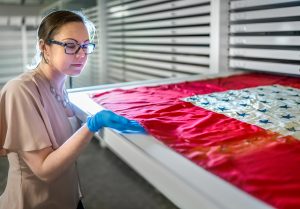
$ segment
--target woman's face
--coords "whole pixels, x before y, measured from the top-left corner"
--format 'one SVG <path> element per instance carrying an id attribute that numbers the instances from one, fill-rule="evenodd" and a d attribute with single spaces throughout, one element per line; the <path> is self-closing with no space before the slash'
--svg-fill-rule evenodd
<path id="1" fill-rule="evenodd" d="M 51 43 L 53 44 L 48 45 L 49 64 L 51 68 L 58 71 L 62 74 L 71 76 L 75 76 L 80 74 L 83 69 L 85 65 L 87 60 L 87 56 L 84 52 L 82 48 L 75 54 L 65 54 L 65 48 L 66 47 Z M 70 46 L 78 47 L 76 43 L 81 44 L 85 44 L 89 43 L 89 35 L 86 27 L 83 23 L 77 22 L 72 22 L 66 24 L 59 29 L 58 33 L 55 34 L 52 39 L 56 41 L 71 44 Z"/>

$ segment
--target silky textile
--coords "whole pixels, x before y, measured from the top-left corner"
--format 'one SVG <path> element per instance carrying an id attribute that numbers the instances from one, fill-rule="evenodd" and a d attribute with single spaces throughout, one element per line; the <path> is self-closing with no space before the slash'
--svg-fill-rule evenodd
<path id="1" fill-rule="evenodd" d="M 139 121 L 151 135 L 195 163 L 252 195 L 277 208 L 300 208 L 300 149 L 299 134 L 300 128 L 299 124 L 300 90 L 300 78 L 267 74 L 249 73 L 248 74 L 238 75 L 220 78 L 148 87 L 140 87 L 127 90 L 117 89 L 112 91 L 91 95 L 92 99 L 106 108 L 131 119 Z"/>

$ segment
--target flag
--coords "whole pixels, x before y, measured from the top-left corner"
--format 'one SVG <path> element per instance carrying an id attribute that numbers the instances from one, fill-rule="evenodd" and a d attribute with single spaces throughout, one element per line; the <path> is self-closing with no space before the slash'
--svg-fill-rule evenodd
<path id="1" fill-rule="evenodd" d="M 294 77 L 255 73 L 248 73 L 240 75 L 204 80 L 130 89 L 117 89 L 107 92 L 91 95 L 92 99 L 104 107 L 128 118 L 138 120 L 150 134 L 174 150 L 198 165 L 248 193 L 260 199 L 277 208 L 300 208 L 300 174 L 299 111 L 300 79 Z"/>

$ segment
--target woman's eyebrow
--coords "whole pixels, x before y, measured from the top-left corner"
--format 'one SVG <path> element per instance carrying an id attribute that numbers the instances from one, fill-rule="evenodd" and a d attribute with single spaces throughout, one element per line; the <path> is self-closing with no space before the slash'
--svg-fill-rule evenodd
<path id="1" fill-rule="evenodd" d="M 62 39 L 62 41 L 69 40 L 73 40 L 78 43 L 79 43 L 79 41 L 75 39 L 71 38 L 64 38 L 66 39 Z M 87 39 L 84 41 L 83 40 L 84 43 L 91 40 Z"/>

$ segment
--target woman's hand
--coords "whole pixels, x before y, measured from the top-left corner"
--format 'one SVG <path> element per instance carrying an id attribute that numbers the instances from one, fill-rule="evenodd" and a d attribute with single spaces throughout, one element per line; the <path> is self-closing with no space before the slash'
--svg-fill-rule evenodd
<path id="1" fill-rule="evenodd" d="M 122 116 L 118 115 L 111 111 L 107 110 L 102 110 L 94 115 L 87 118 L 87 125 L 88 129 L 92 132 L 96 132 L 97 131 L 103 127 L 107 127 L 115 129 L 122 132 L 124 131 L 145 132 L 144 128 L 136 121 L 134 120 L 129 120 Z"/>

